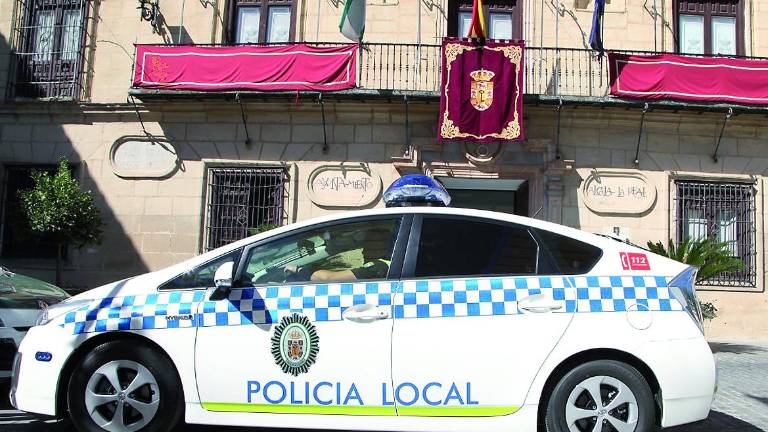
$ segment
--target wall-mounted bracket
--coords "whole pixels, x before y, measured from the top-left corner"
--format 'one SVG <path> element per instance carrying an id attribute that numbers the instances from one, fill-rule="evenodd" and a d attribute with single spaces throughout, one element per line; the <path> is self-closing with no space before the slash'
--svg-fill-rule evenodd
<path id="1" fill-rule="evenodd" d="M 242 120 L 246 137 L 245 142 L 245 146 L 250 146 L 252 142 L 249 133 L 247 125 L 247 120 L 244 105 L 241 97 L 239 91 L 235 96 L 236 101 L 238 102 L 240 107 Z"/>
<path id="2" fill-rule="evenodd" d="M 644 121 L 646 114 L 652 109 L 648 103 L 644 103 L 639 130 L 635 157 L 633 162 L 635 166 L 639 166 L 639 150 L 643 132 Z"/>
<path id="3" fill-rule="evenodd" d="M 134 109 L 140 123 L 142 130 L 146 137 L 147 136 L 151 136 L 149 132 L 147 131 L 139 110 L 137 105 L 135 101 L 135 97 L 131 95 L 127 97 L 129 98 L 128 99 L 133 106 Z"/>
<path id="4" fill-rule="evenodd" d="M 322 153 L 328 153 L 329 149 L 328 142 L 327 143 L 326 121 L 324 103 L 322 96 L 322 93 L 318 93 L 318 100 L 321 108 L 321 112 L 323 129 L 323 141 Z"/>
<path id="5" fill-rule="evenodd" d="M 733 109 L 729 107 L 726 113 L 724 121 L 719 135 L 716 144 L 716 146 L 713 152 L 712 158 L 714 163 L 718 163 L 718 158 L 717 156 L 719 148 L 723 135 L 725 129 L 728 122 L 734 115 Z"/>

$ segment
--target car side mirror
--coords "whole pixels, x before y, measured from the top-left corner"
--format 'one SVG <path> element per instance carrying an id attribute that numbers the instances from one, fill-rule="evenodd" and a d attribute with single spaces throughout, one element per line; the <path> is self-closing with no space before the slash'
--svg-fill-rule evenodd
<path id="1" fill-rule="evenodd" d="M 209 299 L 213 300 L 220 300 L 228 297 L 231 290 L 234 270 L 234 261 L 229 261 L 220 265 L 217 269 L 214 275 L 214 283 L 216 288 Z"/>

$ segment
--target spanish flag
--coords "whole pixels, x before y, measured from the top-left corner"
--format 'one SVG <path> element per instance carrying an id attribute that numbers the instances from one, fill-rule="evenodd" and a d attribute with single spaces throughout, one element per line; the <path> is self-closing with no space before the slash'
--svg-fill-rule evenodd
<path id="1" fill-rule="evenodd" d="M 487 36 L 487 29 L 485 21 L 485 17 L 483 7 L 482 0 L 473 0 L 473 6 L 472 17 L 467 38 L 472 38 L 485 39 Z"/>

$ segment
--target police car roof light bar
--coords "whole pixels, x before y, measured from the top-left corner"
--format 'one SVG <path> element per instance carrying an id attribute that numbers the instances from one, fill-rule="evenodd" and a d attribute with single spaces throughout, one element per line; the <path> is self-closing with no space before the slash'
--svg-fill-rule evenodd
<path id="1" fill-rule="evenodd" d="M 403 175 L 400 179 L 394 181 L 384 193 L 383 198 L 387 207 L 426 206 L 436 206 L 447 207 L 451 201 L 451 197 L 443 186 L 436 180 L 428 176 L 420 174 Z"/>

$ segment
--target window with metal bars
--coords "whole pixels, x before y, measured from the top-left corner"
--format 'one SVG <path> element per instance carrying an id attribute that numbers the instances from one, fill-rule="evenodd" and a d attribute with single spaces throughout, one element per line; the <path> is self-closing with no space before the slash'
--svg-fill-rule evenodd
<path id="1" fill-rule="evenodd" d="M 736 287 L 756 287 L 756 210 L 755 200 L 756 190 L 753 184 L 745 183 L 690 181 L 676 181 L 676 228 L 678 245 L 686 238 L 696 239 L 714 237 L 719 241 L 727 244 L 732 256 L 741 260 L 744 265 L 743 269 L 733 272 L 725 272 L 700 284 L 705 285 Z"/>
<path id="2" fill-rule="evenodd" d="M 282 168 L 267 168 L 217 167 L 207 169 L 207 201 L 205 231 L 205 251 L 211 250 L 254 234 L 265 229 L 282 225 L 285 220 L 285 203 L 287 199 L 287 172 Z"/>
<path id="3" fill-rule="evenodd" d="M 13 29 L 11 35 L 12 56 L 13 62 L 12 72 L 15 74 L 9 82 L 8 92 L 10 97 L 50 98 L 72 100 L 83 99 L 83 69 L 87 22 L 91 5 L 90 0 L 15 0 Z"/>

